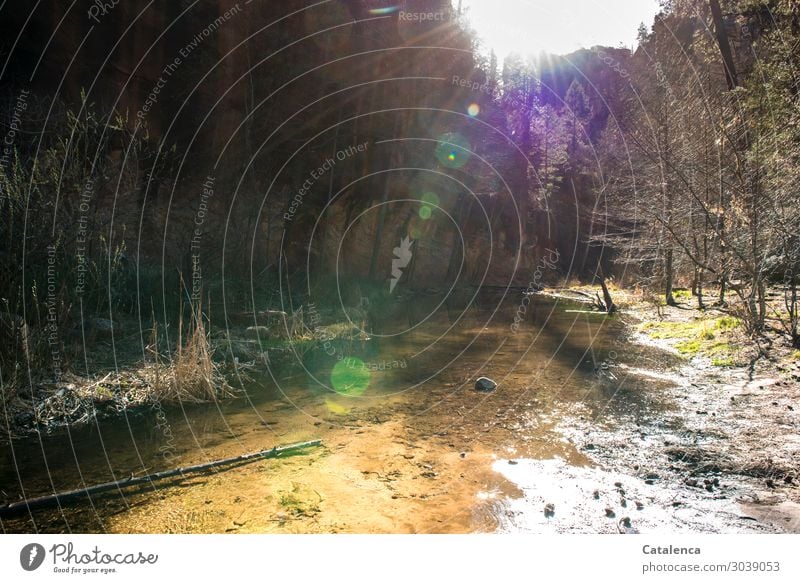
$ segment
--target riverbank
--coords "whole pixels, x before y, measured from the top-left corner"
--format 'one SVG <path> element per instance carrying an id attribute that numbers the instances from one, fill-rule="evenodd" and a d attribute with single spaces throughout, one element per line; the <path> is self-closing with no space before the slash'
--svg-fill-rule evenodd
<path id="1" fill-rule="evenodd" d="M 730 312 L 711 308 L 701 311 L 685 304 L 676 307 L 656 306 L 636 295 L 615 290 L 615 298 L 624 308 L 620 316 L 626 323 L 630 342 L 670 352 L 677 357 L 674 367 L 659 373 L 643 362 L 635 364 L 607 361 L 601 364 L 597 374 L 611 376 L 619 391 L 632 386 L 644 391 L 648 379 L 658 387 L 659 397 L 672 404 L 655 419 L 634 419 L 606 431 L 597 417 L 581 416 L 566 423 L 568 435 L 593 462 L 608 471 L 634 477 L 641 496 L 650 496 L 650 503 L 660 504 L 665 521 L 661 529 L 715 532 L 800 532 L 800 354 L 776 336 L 767 339 L 768 350 L 759 350 Z M 609 507 L 616 517 L 630 517 L 634 529 L 641 513 L 636 506 L 621 507 L 618 492 Z"/>
<path id="2" fill-rule="evenodd" d="M 326 348 L 330 343 L 351 341 L 363 335 L 364 323 L 338 322 L 329 311 L 290 314 L 277 310 L 264 310 L 256 313 L 232 313 L 226 327 L 210 325 L 204 316 L 191 322 L 203 321 L 200 327 L 176 322 L 173 326 L 182 336 L 170 338 L 151 322 L 145 325 L 135 320 L 88 318 L 85 323 L 86 330 L 77 330 L 80 341 L 63 346 L 59 352 L 61 360 L 57 372 L 33 364 L 19 363 L 16 379 L 6 384 L 0 398 L 0 443 L 41 433 L 47 434 L 77 428 L 101 421 L 191 404 L 221 402 L 241 395 L 240 387 L 250 372 L 293 356 L 301 359 L 306 352 Z"/>
<path id="3" fill-rule="evenodd" d="M 25 484 L 29 496 L 108 480 L 119 472 L 139 474 L 210 461 L 308 439 L 321 439 L 323 447 L 300 456 L 256 462 L 222 472 L 159 484 L 155 491 L 134 491 L 6 522 L 6 532 L 59 532 L 67 526 L 74 532 L 566 532 L 795 532 L 797 437 L 795 364 L 768 370 L 769 359 L 756 359 L 751 376 L 747 352 L 739 353 L 741 328 L 718 313 L 668 307 L 659 313 L 634 295 L 613 290 L 622 312 L 610 317 L 569 301 L 531 296 L 524 321 L 515 332 L 510 329 L 520 296 L 484 297 L 455 324 L 446 309 L 429 319 L 419 333 L 364 341 L 348 353 L 376 362 L 407 359 L 408 368 L 372 368 L 369 389 L 362 395 L 332 391 L 310 380 L 330 373 L 335 358 L 323 352 L 259 377 L 256 366 L 245 398 L 164 410 L 163 416 L 107 420 L 92 430 L 69 432 L 69 456 L 63 450 L 64 433 L 18 443 L 6 483 L 13 500 L 15 480 Z M 414 297 L 400 311 L 420 310 L 413 322 L 422 320 L 440 301 L 430 297 L 430 307 Z M 498 381 L 498 390 L 484 394 L 473 390 L 475 377 L 485 375 Z M 497 308 L 507 316 L 487 326 L 487 316 Z M 452 356 L 473 341 L 472 348 L 453 365 Z M 240 339 L 248 330 L 240 326 L 229 340 Z M 436 355 L 423 353 L 439 337 Z M 723 347 L 732 352 L 713 364 Z"/>

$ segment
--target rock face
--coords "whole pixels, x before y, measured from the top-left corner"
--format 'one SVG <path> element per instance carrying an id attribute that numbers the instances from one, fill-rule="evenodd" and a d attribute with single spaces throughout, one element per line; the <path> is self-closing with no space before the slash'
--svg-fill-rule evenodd
<path id="1" fill-rule="evenodd" d="M 315 272 L 389 282 L 394 249 L 403 237 L 414 239 L 413 259 L 403 271 L 400 287 L 449 289 L 452 284 L 527 285 L 539 257 L 555 244 L 556 227 L 545 210 L 528 208 L 526 172 L 503 172 L 503 185 L 477 178 L 461 186 L 439 172 L 434 148 L 383 149 L 375 143 L 391 133 L 436 137 L 457 130 L 479 150 L 486 149 L 484 128 L 471 124 L 455 125 L 448 110 L 452 91 L 471 99 L 469 89 L 450 86 L 439 81 L 372 83 L 385 72 L 422 79 L 469 77 L 476 71 L 468 39 L 449 18 L 424 33 L 435 35 L 442 47 L 410 60 L 402 51 L 381 49 L 416 43 L 427 23 L 408 25 L 396 15 L 300 42 L 292 42 L 332 26 L 371 18 L 367 2 L 338 2 L 312 9 L 302 1 L 238 3 L 234 0 L 206 0 L 185 13 L 181 3 L 122 2 L 93 19 L 71 9 L 73 1 L 45 0 L 33 14 L 19 12 L 0 22 L 0 33 L 21 42 L 8 58 L 7 77 L 30 78 L 32 56 L 45 55 L 29 88 L 34 95 L 57 95 L 67 104 L 81 104 L 81 91 L 90 90 L 88 98 L 102 113 L 112 107 L 128 116 L 131 132 L 141 123 L 153 145 L 163 138 L 176 147 L 175 161 L 189 155 L 194 163 L 176 176 L 167 171 L 152 179 L 148 169 L 123 164 L 126 137 L 114 137 L 110 154 L 137 192 L 121 201 L 111 186 L 97 185 L 92 197 L 93 234 L 107 231 L 113 216 L 114 230 L 129 248 L 141 249 L 141 260 L 163 262 L 167 270 L 191 274 L 195 231 L 202 231 L 202 272 L 220 272 L 223 258 L 228 272 L 259 273 L 283 260 L 293 267 L 305 266 L 310 253 Z M 397 116 L 366 114 L 410 106 L 433 108 L 430 113 L 404 113 Z M 449 0 L 423 0 L 424 12 L 450 13 Z M 421 217 L 418 199 L 423 192 L 436 192 L 436 203 Z M 253 32 L 290 14 L 299 13 L 263 35 Z M 372 173 L 375 168 L 421 167 L 419 171 Z M 254 136 L 270 136 L 254 158 Z M 340 132 L 308 140 L 325 128 L 339 128 Z M 469 195 L 469 191 L 492 191 L 491 200 Z M 137 237 L 141 213 L 146 213 L 145 230 Z M 69 65 L 80 46 L 79 67 Z M 216 158 L 223 146 L 225 158 L 217 169 Z M 252 158 L 253 164 L 245 171 L 239 161 Z M 342 87 L 353 87 L 344 97 L 335 92 Z M 429 170 L 416 159 L 432 160 Z M 467 164 L 481 167 L 474 155 Z M 216 244 L 225 238 L 225 253 Z M 504 141 L 496 131 L 491 139 Z"/>
<path id="2" fill-rule="evenodd" d="M 481 377 L 476 380 L 475 385 L 475 389 L 480 392 L 490 392 L 496 389 L 497 383 L 490 379 L 486 377 Z"/>
<path id="3" fill-rule="evenodd" d="M 108 154 L 133 194 L 118 198 L 116 177 L 96 183 L 92 196 L 92 236 L 113 230 L 116 244 L 139 250 L 138 263 L 160 265 L 170 274 L 182 273 L 187 282 L 202 247 L 202 274 L 225 272 L 231 276 L 276 273 L 285 262 L 291 272 L 309 267 L 316 274 L 384 283 L 388 291 L 395 249 L 405 236 L 413 240 L 411 259 L 398 281 L 398 294 L 407 289 L 449 290 L 452 285 L 538 287 L 556 274 L 556 268 L 540 268 L 541 260 L 558 250 L 562 256 L 582 256 L 587 267 L 593 265 L 594 249 L 573 249 L 586 226 L 559 217 L 587 216 L 594 199 L 573 198 L 571 189 L 545 204 L 529 195 L 540 186 L 528 177 L 527 161 L 517 159 L 519 149 L 501 131 L 451 114 L 451 104 L 476 100 L 482 92 L 449 82 L 454 78 L 479 83 L 483 72 L 471 54 L 470 38 L 460 32 L 455 18 L 433 23 L 406 23 L 399 13 L 375 20 L 370 2 L 343 0 L 311 8 L 307 1 L 253 2 L 206 0 L 185 11 L 184 3 L 127 0 L 90 19 L 69 0 L 43 0 L 36 11 L 9 13 L 0 23 L 0 35 L 20 41 L 10 53 L 5 78 L 29 79 L 39 54 L 43 57 L 27 89 L 35 96 L 55 96 L 64 106 L 79 109 L 83 91 L 101 114 L 113 107 L 129 121 L 127 131 L 148 138 L 151 149 L 176 147 L 173 155 L 159 155 L 157 173 L 126 156 L 127 132 L 114 133 Z M 546 72 L 554 103 L 563 98 L 571 81 L 561 73 L 578 61 L 581 72 L 604 92 L 618 80 L 591 50 Z M 476 152 L 461 167 L 439 157 L 433 141 L 450 133 L 461 136 Z M 451 14 L 450 0 L 419 0 L 422 12 Z M 590 193 L 593 178 L 575 176 L 575 192 Z M 486 152 L 504 163 L 496 172 L 484 168 Z M 385 137 L 415 135 L 417 140 L 382 145 Z M 420 38 L 437 38 L 436 48 L 421 49 Z M 36 134 L 35 120 L 48 116 L 32 114 L 25 127 Z M 465 183 L 453 180 L 452 170 L 470 177 Z M 436 195 L 430 204 L 421 204 L 423 193 Z"/>

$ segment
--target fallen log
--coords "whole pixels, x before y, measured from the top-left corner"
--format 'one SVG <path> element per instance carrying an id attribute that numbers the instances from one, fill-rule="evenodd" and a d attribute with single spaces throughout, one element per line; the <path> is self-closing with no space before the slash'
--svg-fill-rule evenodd
<path id="1" fill-rule="evenodd" d="M 100 484 L 92 486 L 29 499 L 0 506 L 0 517 L 6 517 L 27 512 L 33 509 L 49 506 L 108 491 L 121 489 L 151 483 L 175 476 L 185 477 L 189 474 L 201 473 L 217 467 L 261 459 L 277 457 L 283 454 L 310 447 L 321 445 L 321 440 L 312 440 L 283 446 L 277 446 L 270 449 L 186 467 L 173 469 L 137 477 L 131 476 L 125 479 Z"/>
<path id="2" fill-rule="evenodd" d="M 535 291 L 530 294 L 557 299 L 561 299 L 577 303 L 592 303 L 593 301 L 591 297 L 584 293 L 576 290 L 567 290 L 564 292 Z"/>

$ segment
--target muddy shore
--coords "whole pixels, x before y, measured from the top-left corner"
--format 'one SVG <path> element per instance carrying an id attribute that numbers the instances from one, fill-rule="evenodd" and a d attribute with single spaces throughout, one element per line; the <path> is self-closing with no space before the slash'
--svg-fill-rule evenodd
<path id="1" fill-rule="evenodd" d="M 636 364 L 604 363 L 597 374 L 611 376 L 621 392 L 630 386 L 659 393 L 659 398 L 669 404 L 653 419 L 634 417 L 605 431 L 601 418 L 587 414 L 563 420 L 561 427 L 581 451 L 608 474 L 601 495 L 616 517 L 627 517 L 643 531 L 732 533 L 736 532 L 800 532 L 800 407 L 800 365 L 793 351 L 776 343 L 769 355 L 757 358 L 740 330 L 730 333 L 739 366 L 715 366 L 711 357 L 702 354 L 683 359 L 676 347 L 687 338 L 658 339 L 645 332 L 647 322 L 661 321 L 681 323 L 720 315 L 712 310 L 702 313 L 684 306 L 674 308 L 662 307 L 662 321 L 652 308 L 638 304 L 625 311 L 630 343 L 654 347 L 675 354 L 674 364 L 662 371 L 651 370 L 645 358 Z M 592 514 L 582 516 L 596 526 L 592 532 L 614 532 L 626 529 L 592 520 Z M 556 472 L 567 479 L 586 480 L 579 475 L 572 476 L 567 467 Z M 655 504 L 658 520 L 652 520 L 644 510 Z"/>

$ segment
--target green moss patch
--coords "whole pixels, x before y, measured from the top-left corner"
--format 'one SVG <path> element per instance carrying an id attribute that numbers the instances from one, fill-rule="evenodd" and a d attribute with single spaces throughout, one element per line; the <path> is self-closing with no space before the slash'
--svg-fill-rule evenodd
<path id="1" fill-rule="evenodd" d="M 727 338 L 728 334 L 742 323 L 739 319 L 729 316 L 722 316 L 717 318 L 700 318 L 685 322 L 648 322 L 641 327 L 650 337 L 656 339 L 675 340 L 674 346 L 679 353 L 687 358 L 699 355 L 710 357 L 714 366 L 734 366 L 734 349 Z"/>

